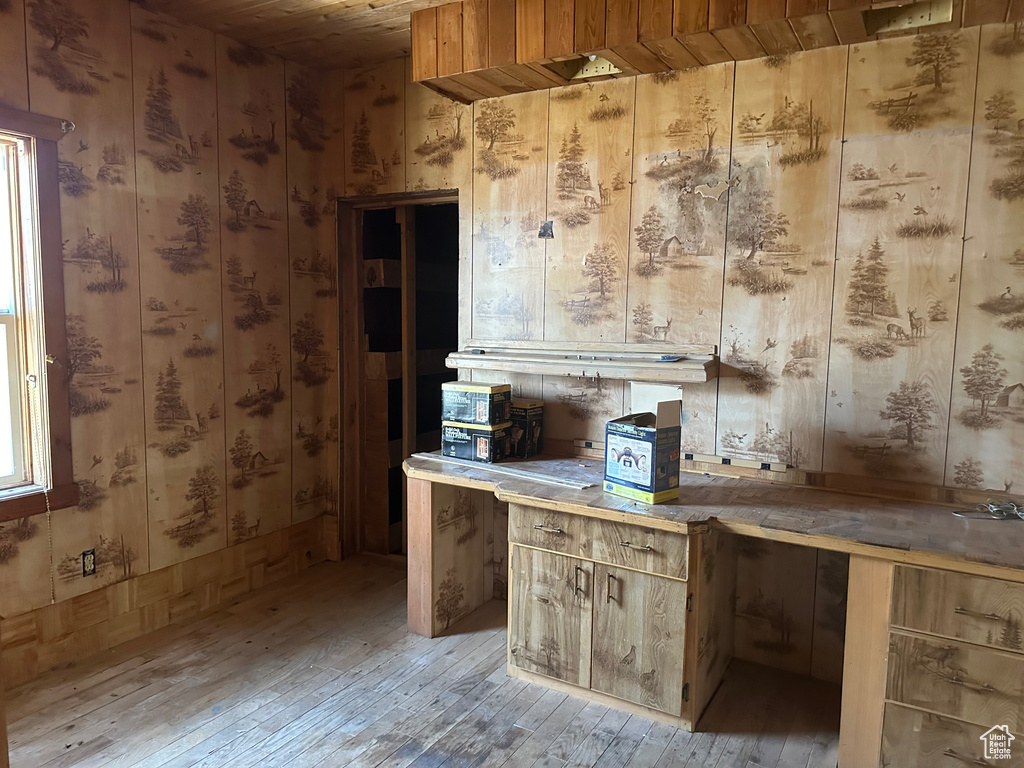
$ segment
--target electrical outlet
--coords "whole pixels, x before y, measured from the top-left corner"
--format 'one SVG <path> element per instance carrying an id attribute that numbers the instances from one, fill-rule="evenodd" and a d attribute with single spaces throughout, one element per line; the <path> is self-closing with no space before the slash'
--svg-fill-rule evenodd
<path id="1" fill-rule="evenodd" d="M 87 550 L 82 552 L 82 565 L 83 577 L 91 576 L 96 574 L 96 562 L 95 549 Z"/>

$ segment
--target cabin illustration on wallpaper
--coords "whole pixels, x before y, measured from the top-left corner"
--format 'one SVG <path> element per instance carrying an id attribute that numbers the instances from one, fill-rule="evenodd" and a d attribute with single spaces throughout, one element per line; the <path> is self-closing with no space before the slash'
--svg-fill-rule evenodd
<path id="1" fill-rule="evenodd" d="M 259 535 L 259 531 L 261 519 L 257 518 L 254 524 L 249 524 L 247 513 L 244 510 L 240 509 L 231 516 L 231 544 L 236 545 L 243 543 L 247 540 L 255 537 Z"/>
<path id="2" fill-rule="evenodd" d="M 970 364 L 959 368 L 961 392 L 971 401 L 957 415 L 958 420 L 965 426 L 978 431 L 1001 428 L 1003 424 L 1024 423 L 1024 382 L 1007 382 L 1008 371 L 1003 365 L 1006 358 L 990 342 L 973 353 Z"/>
<path id="3" fill-rule="evenodd" d="M 259 203 L 255 197 L 251 196 L 244 176 L 235 168 L 222 188 L 224 204 L 228 207 L 230 214 L 224 217 L 224 225 L 230 232 L 237 233 L 246 231 L 250 226 L 259 229 L 274 229 L 280 218 L 279 212 L 269 209 L 264 209 Z"/>
<path id="4" fill-rule="evenodd" d="M 72 4 L 58 0 L 31 0 L 27 5 L 29 26 L 36 33 L 37 41 L 33 51 L 34 55 L 31 67 L 35 73 L 49 80 L 57 90 L 70 94 L 90 96 L 97 93 L 99 84 L 110 81 L 110 76 L 101 70 L 102 52 L 88 45 L 91 21 Z"/>
<path id="5" fill-rule="evenodd" d="M 322 152 L 325 147 L 325 127 L 320 94 L 315 81 L 309 72 L 302 70 L 292 75 L 286 92 L 288 109 L 290 113 L 288 138 L 298 143 L 301 148 L 308 152 Z"/>
<path id="6" fill-rule="evenodd" d="M 276 404 L 281 402 L 287 397 L 282 382 L 284 365 L 281 353 L 274 344 L 268 343 L 260 354 L 248 365 L 247 372 L 252 383 L 240 397 L 235 401 L 235 405 L 251 417 L 266 418 L 272 416 Z"/>
<path id="7" fill-rule="evenodd" d="M 757 115 L 747 112 L 737 122 L 737 130 L 742 140 L 748 143 L 764 141 L 768 149 L 778 148 L 777 162 L 782 168 L 816 163 L 824 158 L 828 151 L 828 141 L 822 146 L 822 135 L 831 128 L 820 112 L 816 112 L 813 97 L 804 103 L 784 95 L 783 105 L 776 111 Z"/>
<path id="8" fill-rule="evenodd" d="M 893 81 L 883 86 L 881 94 L 868 102 L 867 106 L 883 119 L 890 130 L 908 132 L 928 127 L 937 119 L 948 117 L 956 90 L 954 75 L 964 64 L 964 42 L 958 32 L 947 33 L 927 33 L 914 36 L 911 50 L 904 60 L 904 69 L 892 68 Z M 854 59 L 865 56 L 861 46 L 853 46 L 851 55 Z M 858 59 L 863 64 L 864 58 Z"/>
<path id="9" fill-rule="evenodd" d="M 191 549 L 221 529 L 217 520 L 218 508 L 215 503 L 221 498 L 222 481 L 212 465 L 205 465 L 197 468 L 189 479 L 188 487 L 183 496 L 186 507 L 164 531 L 164 535 L 176 542 L 180 549 Z"/>
<path id="10" fill-rule="evenodd" d="M 94 278 L 86 283 L 86 290 L 91 293 L 121 293 L 127 286 L 124 276 L 129 265 L 127 259 L 114 244 L 113 234 L 102 235 L 86 227 L 85 233 L 72 247 L 70 238 L 63 243 L 62 250 L 64 263 L 78 267 L 86 274 Z"/>
<path id="11" fill-rule="evenodd" d="M 464 123 L 468 123 L 467 117 L 470 110 L 466 106 L 447 99 L 441 98 L 428 109 L 426 119 L 434 132 L 433 136 L 426 135 L 423 141 L 417 145 L 413 152 L 422 157 L 427 165 L 449 168 L 454 164 L 456 156 L 467 148 L 468 144 Z"/>
<path id="12" fill-rule="evenodd" d="M 213 212 L 205 194 L 189 193 L 179 206 L 176 222 L 181 228 L 178 234 L 168 238 L 165 245 L 154 247 L 155 251 L 174 274 L 185 276 L 210 268 L 210 264 L 206 257 L 209 247 L 209 236 L 212 229 Z"/>
<path id="13" fill-rule="evenodd" d="M 269 476 L 277 472 L 283 461 L 275 456 L 271 458 L 261 449 L 256 440 L 244 427 L 236 435 L 228 450 L 229 458 L 234 473 L 231 479 L 231 486 L 236 489 L 244 488 L 260 478 Z"/>

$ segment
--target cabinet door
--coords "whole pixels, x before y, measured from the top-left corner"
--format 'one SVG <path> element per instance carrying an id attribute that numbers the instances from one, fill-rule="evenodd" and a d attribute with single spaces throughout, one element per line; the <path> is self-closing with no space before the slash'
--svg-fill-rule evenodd
<path id="1" fill-rule="evenodd" d="M 593 583 L 593 564 L 574 558 L 515 545 L 511 550 L 509 647 L 510 663 L 526 671 L 537 673 L 583 687 L 590 686 L 591 628 Z"/>
<path id="2" fill-rule="evenodd" d="M 681 713 L 682 699 L 684 644 L 687 583 L 649 574 L 598 564 L 595 568 L 595 596 L 591 689 L 676 716 Z"/>

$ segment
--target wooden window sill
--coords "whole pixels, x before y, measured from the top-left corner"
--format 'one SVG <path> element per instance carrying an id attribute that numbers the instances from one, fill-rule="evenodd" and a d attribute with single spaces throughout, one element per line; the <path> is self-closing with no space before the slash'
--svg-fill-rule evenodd
<path id="1" fill-rule="evenodd" d="M 47 509 L 46 495 L 40 485 L 29 485 L 0 492 L 0 523 L 46 513 Z M 79 499 L 79 492 L 77 484 L 71 484 L 56 487 L 49 492 L 49 507 L 50 511 L 77 506 Z"/>

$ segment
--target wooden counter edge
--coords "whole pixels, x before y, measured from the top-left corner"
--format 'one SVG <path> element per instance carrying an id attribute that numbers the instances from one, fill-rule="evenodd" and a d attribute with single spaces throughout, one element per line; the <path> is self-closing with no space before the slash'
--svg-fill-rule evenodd
<path id="1" fill-rule="evenodd" d="M 1024 583 L 1024 563 L 1017 567 L 987 563 L 951 553 L 920 549 L 902 549 L 863 542 L 855 539 L 819 533 L 807 533 L 768 527 L 756 523 L 710 517 L 685 520 L 673 520 L 661 517 L 649 517 L 639 512 L 635 513 L 556 499 L 546 499 L 507 489 L 502 480 L 488 481 L 452 475 L 410 466 L 407 461 L 404 466 L 408 478 L 494 492 L 499 501 L 520 504 L 680 533 L 702 533 L 710 526 L 729 533 L 885 560 L 892 562 L 940 569 Z M 510 485 L 516 480 L 508 478 Z"/>

